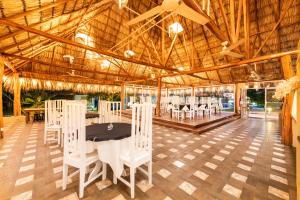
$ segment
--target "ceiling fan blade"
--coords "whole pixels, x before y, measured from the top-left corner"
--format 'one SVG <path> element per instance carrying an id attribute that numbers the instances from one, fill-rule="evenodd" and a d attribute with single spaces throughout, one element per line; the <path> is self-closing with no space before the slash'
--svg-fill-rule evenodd
<path id="1" fill-rule="evenodd" d="M 88 79 L 89 77 L 78 75 L 73 75 L 73 77 L 76 77 Z"/>
<path id="2" fill-rule="evenodd" d="M 209 19 L 205 16 L 196 11 L 188 6 L 182 2 L 180 4 L 174 11 L 176 13 L 183 16 L 184 17 L 191 20 L 192 21 L 197 23 L 203 25 L 209 22 Z"/>
<path id="3" fill-rule="evenodd" d="M 224 55 L 231 56 L 231 57 L 240 58 L 244 57 L 244 55 L 230 51 L 226 50 L 224 51 L 219 52 Z"/>
<path id="4" fill-rule="evenodd" d="M 234 43 L 228 47 L 226 49 L 230 51 L 231 50 L 235 49 L 236 48 L 240 45 L 244 43 L 244 39 L 239 40 L 238 42 Z"/>
<path id="5" fill-rule="evenodd" d="M 144 13 L 143 13 L 135 18 L 129 21 L 127 24 L 130 26 L 137 23 L 152 17 L 158 14 L 160 14 L 165 11 L 164 10 L 162 6 L 157 6 L 148 11 Z"/>

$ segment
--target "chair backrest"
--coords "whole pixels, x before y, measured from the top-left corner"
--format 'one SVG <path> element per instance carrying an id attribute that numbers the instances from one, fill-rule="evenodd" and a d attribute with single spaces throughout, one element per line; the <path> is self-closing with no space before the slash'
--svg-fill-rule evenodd
<path id="1" fill-rule="evenodd" d="M 151 96 L 147 96 L 146 99 L 146 101 L 144 102 L 151 103 L 152 103 L 152 99 Z"/>
<path id="2" fill-rule="evenodd" d="M 203 104 L 199 107 L 201 110 L 204 110 L 206 106 L 207 105 Z"/>
<path id="3" fill-rule="evenodd" d="M 100 119 L 100 123 L 116 122 L 120 122 L 122 119 L 122 115 L 121 102 L 119 101 L 99 101 L 98 111 Z"/>
<path id="4" fill-rule="evenodd" d="M 62 123 L 63 106 L 63 104 L 64 100 L 49 100 L 45 101 L 45 126 L 60 126 Z"/>
<path id="5" fill-rule="evenodd" d="M 77 101 L 67 101 L 62 105 L 64 106 L 63 111 L 64 111 L 63 116 L 63 121 L 64 127 L 63 125 L 64 137 L 64 153 L 65 159 L 67 159 L 71 157 L 78 156 L 81 158 L 79 159 L 85 159 L 86 153 L 86 121 L 85 123 L 86 106 L 84 103 Z"/>
<path id="6" fill-rule="evenodd" d="M 146 151 L 152 154 L 152 104 L 150 103 L 145 103 L 143 104 L 134 104 L 132 107 L 132 121 L 131 134 L 130 151 L 130 155 L 131 159 L 133 159 L 135 154 L 142 151 Z"/>
<path id="7" fill-rule="evenodd" d="M 110 108 L 111 123 L 112 122 L 118 122 L 122 121 L 122 116 L 121 101 L 113 101 L 108 103 L 110 103 L 109 109 Z"/>
<path id="8" fill-rule="evenodd" d="M 100 123 L 107 123 L 109 119 L 109 106 L 108 108 L 109 104 L 108 105 L 107 101 L 101 101 L 103 100 L 99 101 L 98 106 L 98 110 L 100 121 L 99 119 Z"/>
<path id="9" fill-rule="evenodd" d="M 130 96 L 129 99 L 130 99 L 129 102 L 134 103 L 135 101 L 135 97 L 134 96 Z"/>

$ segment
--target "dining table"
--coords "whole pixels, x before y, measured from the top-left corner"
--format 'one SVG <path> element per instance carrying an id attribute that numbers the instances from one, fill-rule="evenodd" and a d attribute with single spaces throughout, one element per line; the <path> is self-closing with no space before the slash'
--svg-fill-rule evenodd
<path id="1" fill-rule="evenodd" d="M 86 127 L 86 134 L 87 146 L 88 152 L 92 152 L 96 149 L 100 161 L 106 164 L 110 165 L 116 177 L 120 178 L 124 170 L 124 164 L 121 159 L 121 155 L 129 154 L 130 141 L 131 131 L 131 124 L 127 123 L 103 123 L 99 124 L 93 124 Z"/>
<path id="2" fill-rule="evenodd" d="M 41 108 L 41 107 L 39 108 L 27 108 L 23 110 L 25 114 L 25 119 L 26 123 L 29 123 L 30 121 L 30 116 L 32 116 L 32 113 L 44 114 L 45 112 L 45 108 Z M 86 115 L 86 119 L 100 118 L 99 117 L 99 113 L 93 112 L 87 112 Z"/>
<path id="3" fill-rule="evenodd" d="M 23 110 L 25 114 L 25 120 L 27 124 L 28 122 L 29 124 L 30 120 L 31 113 L 37 113 L 41 114 L 45 112 L 45 108 L 40 107 L 38 108 L 27 108 Z"/>

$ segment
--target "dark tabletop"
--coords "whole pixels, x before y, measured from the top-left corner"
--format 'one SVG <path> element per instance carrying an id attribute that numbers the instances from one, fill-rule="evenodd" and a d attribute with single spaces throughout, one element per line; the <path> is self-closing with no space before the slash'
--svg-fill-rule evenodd
<path id="1" fill-rule="evenodd" d="M 87 114 L 86 112 L 86 119 L 93 118 L 98 118 L 99 116 L 99 114 L 97 113 L 92 112 L 88 112 Z"/>
<path id="2" fill-rule="evenodd" d="M 98 142 L 102 141 L 115 140 L 120 140 L 131 136 L 131 124 L 127 123 L 111 123 L 113 124 L 113 128 L 112 130 L 108 130 L 108 127 L 109 123 L 102 123 L 100 124 L 95 124 L 87 126 L 86 127 L 86 140 Z"/>
<path id="3" fill-rule="evenodd" d="M 185 107 L 183 106 L 187 106 L 188 109 L 190 109 L 190 105 L 188 104 L 184 105 L 186 104 L 182 104 L 180 105 L 179 106 L 179 110 L 181 110 Z"/>

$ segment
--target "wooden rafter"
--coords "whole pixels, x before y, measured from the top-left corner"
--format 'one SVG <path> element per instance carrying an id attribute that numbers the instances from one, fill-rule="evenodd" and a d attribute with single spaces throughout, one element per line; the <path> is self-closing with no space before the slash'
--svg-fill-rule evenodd
<path id="1" fill-rule="evenodd" d="M 243 0 L 243 8 L 244 24 L 244 28 L 245 46 L 246 58 L 250 58 L 250 0 Z"/>
<path id="2" fill-rule="evenodd" d="M 282 11 L 279 19 L 275 25 L 274 26 L 270 33 L 269 33 L 265 39 L 262 43 L 258 50 L 256 52 L 254 56 L 254 57 L 258 56 L 258 55 L 266 43 L 270 38 L 281 22 L 287 13 L 287 12 L 292 5 L 294 1 L 295 0 L 287 0 L 285 5 L 282 6 Z"/>
<path id="3" fill-rule="evenodd" d="M 67 44 L 84 49 L 85 49 L 108 56 L 121 60 L 147 66 L 156 68 L 161 69 L 166 69 L 163 66 L 149 63 L 130 58 L 127 58 L 124 56 L 119 55 L 105 50 L 99 49 L 82 44 L 63 38 L 52 34 L 46 33 L 42 31 L 25 26 L 5 19 L 0 19 L 0 24 L 4 25 L 9 26 L 27 31 L 50 39 L 58 42 Z M 176 71 L 176 70 L 171 68 L 167 68 L 167 69 L 172 71 Z"/>
<path id="4" fill-rule="evenodd" d="M 223 6 L 222 0 L 218 0 L 218 2 L 221 12 L 223 20 L 224 24 L 225 22 L 225 27 L 227 35 L 227 37 L 228 37 L 231 42 L 232 40 L 231 36 L 230 38 L 229 23 L 228 24 L 227 14 L 226 16 L 224 5 Z"/>
<path id="5" fill-rule="evenodd" d="M 111 84 L 115 85 L 116 84 L 121 84 L 114 81 L 104 80 L 90 78 L 88 79 L 83 78 L 79 79 L 74 77 L 65 77 L 58 73 L 54 74 L 56 73 L 49 74 L 41 72 L 22 71 L 21 73 L 20 71 L 20 76 L 26 78 L 33 78 L 41 80 L 49 80 L 65 82 L 77 83 L 96 84 Z"/>
<path id="6" fill-rule="evenodd" d="M 254 58 L 247 59 L 235 62 L 219 65 L 210 67 L 202 68 L 197 68 L 193 70 L 187 71 L 185 71 L 178 73 L 163 75 L 162 76 L 156 78 L 161 78 L 175 76 L 188 75 L 192 74 L 197 73 L 212 71 L 223 69 L 230 68 L 237 66 L 258 62 L 266 60 L 275 59 L 280 58 L 287 55 L 292 55 L 299 54 L 300 52 L 300 50 L 295 50 L 291 51 L 284 52 L 268 55 L 266 55 Z M 133 82 L 140 82 L 147 81 L 144 79 L 142 80 L 136 80 Z M 150 78 L 146 80 L 151 80 L 154 78 Z"/>
<path id="7" fill-rule="evenodd" d="M 197 1 L 193 0 L 183 0 L 185 4 L 192 8 L 196 11 L 200 13 L 202 14 L 200 15 L 205 15 L 209 20 L 210 21 L 206 24 L 205 25 L 208 29 L 215 37 L 221 41 L 225 41 L 228 40 L 226 36 L 223 33 L 217 26 L 213 20 L 202 11 L 201 7 Z"/>
<path id="8" fill-rule="evenodd" d="M 9 57 L 10 57 L 27 61 L 34 63 L 36 63 L 48 66 L 64 69 L 72 69 L 76 71 L 90 73 L 94 73 L 102 75 L 117 76 L 122 77 L 126 77 L 135 78 L 133 77 L 132 77 L 127 74 L 118 74 L 107 72 L 95 71 L 82 69 L 78 68 L 75 69 L 64 64 L 52 64 L 52 66 L 50 62 L 49 62 L 38 60 L 39 59 L 29 58 L 25 57 L 11 54 L 3 53 L 2 55 Z M 79 64 L 74 64 L 72 65 L 76 66 Z M 142 78 L 146 78 L 144 77 L 139 77 Z M 81 67 L 81 65 L 78 66 Z"/>
<path id="9" fill-rule="evenodd" d="M 178 36 L 178 34 L 175 34 L 174 38 L 173 39 L 170 47 L 166 56 L 163 60 L 164 60 L 164 65 L 165 67 L 169 59 L 175 44 L 176 40 Z"/>
<path id="10" fill-rule="evenodd" d="M 63 4 L 67 3 L 68 1 L 71 2 L 71 0 L 59 0 L 61 1 L 56 1 L 58 2 L 48 4 L 35 9 L 30 10 L 16 14 L 12 16 L 6 17 L 6 19 L 13 20 L 19 19 L 19 18 L 27 16 L 32 14 L 35 13 L 41 12 L 52 8 L 60 5 Z"/>

